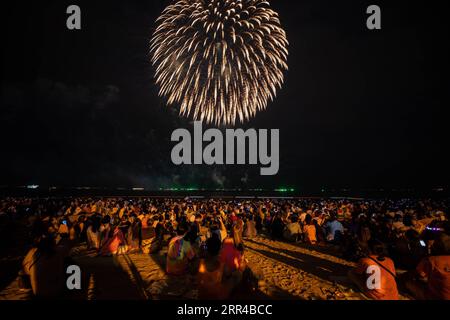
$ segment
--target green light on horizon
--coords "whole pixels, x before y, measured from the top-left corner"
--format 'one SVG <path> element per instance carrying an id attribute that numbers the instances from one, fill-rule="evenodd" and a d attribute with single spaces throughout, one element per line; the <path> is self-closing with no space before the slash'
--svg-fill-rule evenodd
<path id="1" fill-rule="evenodd" d="M 275 192 L 287 193 L 290 192 L 295 192 L 295 189 L 291 188 L 278 188 L 280 189 L 275 189 Z"/>

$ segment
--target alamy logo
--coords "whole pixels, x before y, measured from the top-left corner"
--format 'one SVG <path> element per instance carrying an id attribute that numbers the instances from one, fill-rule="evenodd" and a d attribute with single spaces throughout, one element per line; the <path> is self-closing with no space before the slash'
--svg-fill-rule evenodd
<path id="1" fill-rule="evenodd" d="M 192 139 L 191 133 L 185 129 L 177 129 L 172 133 L 171 142 L 179 142 L 173 149 L 171 155 L 172 162 L 176 165 L 200 165 L 204 164 L 209 165 L 246 165 L 244 164 L 257 165 L 259 163 L 263 166 L 260 171 L 261 175 L 266 176 L 272 176 L 278 174 L 279 168 L 279 129 L 274 129 L 270 130 L 270 138 L 268 129 L 250 129 L 246 131 L 239 129 L 229 129 L 225 130 L 225 139 L 221 130 L 217 129 L 208 129 L 203 134 L 202 122 L 194 122 L 194 138 Z M 203 150 L 204 143 L 208 144 Z M 269 142 L 270 144 L 270 154 L 269 151 Z"/>
<path id="2" fill-rule="evenodd" d="M 75 5 L 71 5 L 67 8 L 66 13 L 71 15 L 66 19 L 66 25 L 69 30 L 80 30 L 81 28 L 81 10 L 79 6 Z"/>
<path id="3" fill-rule="evenodd" d="M 381 270 L 379 266 L 375 265 L 372 265 L 367 268 L 366 272 L 369 276 L 366 283 L 368 289 L 371 290 L 377 290 L 381 289 Z"/>
<path id="4" fill-rule="evenodd" d="M 372 5 L 367 8 L 367 14 L 371 14 L 370 15 L 367 20 L 367 28 L 370 30 L 380 30 L 381 28 L 381 10 L 379 6 L 376 5 Z"/>
<path id="5" fill-rule="evenodd" d="M 66 285 L 69 290 L 81 290 L 81 270 L 79 266 L 75 265 L 72 265 L 67 268 L 66 273 L 69 274 L 68 279 L 67 277 Z"/>

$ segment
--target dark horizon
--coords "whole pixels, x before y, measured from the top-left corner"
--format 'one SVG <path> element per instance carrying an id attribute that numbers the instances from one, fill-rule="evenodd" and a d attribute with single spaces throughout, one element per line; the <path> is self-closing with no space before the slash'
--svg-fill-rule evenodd
<path id="1" fill-rule="evenodd" d="M 237 128 L 280 129 L 280 171 L 276 177 L 259 176 L 259 166 L 174 166 L 170 159 L 172 130 L 191 127 L 191 119 L 180 118 L 174 109 L 169 109 L 158 96 L 148 53 L 149 42 L 157 17 L 170 1 L 77 1 L 82 11 L 82 31 L 68 31 L 65 26 L 67 1 L 47 0 L 29 3 L 25 10 L 22 3 L 6 3 L 2 11 L 2 72 L 0 121 L 0 141 L 2 148 L 0 186 L 23 186 L 30 185 L 75 187 L 88 186 L 158 189 L 167 188 L 232 189 L 236 188 L 273 190 L 284 187 L 300 190 L 343 189 L 426 189 L 450 187 L 450 171 L 447 155 L 449 136 L 448 127 L 449 85 L 449 52 L 444 43 L 450 36 L 444 3 L 425 7 L 417 1 L 377 1 L 382 10 L 382 30 L 368 31 L 365 25 L 368 1 L 337 2 L 329 0 L 297 1 L 271 0 L 272 6 L 279 14 L 289 40 L 289 70 L 285 75 L 285 84 L 274 101 L 254 119 Z"/>

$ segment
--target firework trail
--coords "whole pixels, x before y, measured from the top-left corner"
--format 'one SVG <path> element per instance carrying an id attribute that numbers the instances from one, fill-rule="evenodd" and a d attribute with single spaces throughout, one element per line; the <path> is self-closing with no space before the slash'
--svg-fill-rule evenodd
<path id="1" fill-rule="evenodd" d="M 156 69 L 155 79 L 160 88 L 159 94 L 167 99 L 167 104 L 180 106 L 180 115 L 219 125 L 234 125 L 236 121 L 244 122 L 255 116 L 258 111 L 265 109 L 269 100 L 273 100 L 284 79 L 283 71 L 287 70 L 288 44 L 286 34 L 281 25 L 277 13 L 270 8 L 269 2 L 262 0 L 181 0 L 167 7 L 157 21 L 157 28 L 152 37 L 150 50 L 152 62 Z"/>

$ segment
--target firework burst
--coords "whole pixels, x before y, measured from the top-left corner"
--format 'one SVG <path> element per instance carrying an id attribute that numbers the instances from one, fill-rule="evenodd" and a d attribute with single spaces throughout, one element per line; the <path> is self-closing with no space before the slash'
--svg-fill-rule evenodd
<path id="1" fill-rule="evenodd" d="M 152 62 L 156 69 L 155 79 L 160 88 L 159 94 L 167 99 L 167 104 L 180 106 L 180 115 L 219 125 L 234 125 L 236 121 L 244 122 L 255 116 L 257 112 L 266 108 L 269 100 L 273 100 L 284 79 L 283 71 L 287 70 L 288 44 L 286 34 L 282 27 L 277 13 L 270 8 L 269 2 L 262 0 L 180 0 L 166 8 L 157 20 L 157 27 L 152 37 L 150 50 Z"/>

